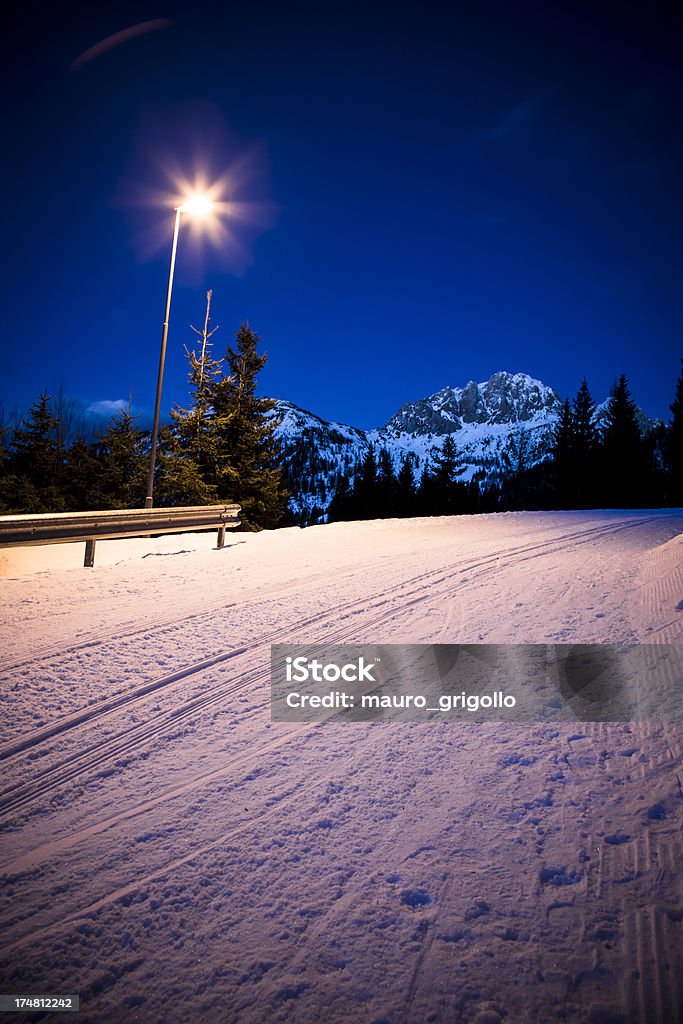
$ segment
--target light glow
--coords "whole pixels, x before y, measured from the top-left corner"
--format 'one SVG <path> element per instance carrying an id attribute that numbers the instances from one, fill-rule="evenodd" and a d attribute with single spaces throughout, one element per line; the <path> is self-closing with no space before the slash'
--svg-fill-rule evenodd
<path id="1" fill-rule="evenodd" d="M 219 263 L 231 273 L 241 275 L 254 261 L 253 244 L 259 235 L 275 226 L 280 208 L 269 198 L 270 184 L 267 154 L 261 142 L 245 147 L 232 137 L 218 113 L 202 104 L 191 104 L 189 108 L 166 115 L 158 111 L 141 128 L 136 162 L 139 166 L 122 181 L 118 201 L 121 207 L 129 209 L 133 245 L 142 263 L 166 254 L 169 234 L 168 214 L 174 210 L 182 217 L 183 251 L 186 265 L 205 265 L 209 249 L 212 264 Z M 206 140 L 210 140 L 212 166 L 210 169 Z"/>
<path id="2" fill-rule="evenodd" d="M 215 203 L 206 195 L 193 195 L 177 208 L 182 212 L 197 217 L 205 217 L 214 209 Z"/>

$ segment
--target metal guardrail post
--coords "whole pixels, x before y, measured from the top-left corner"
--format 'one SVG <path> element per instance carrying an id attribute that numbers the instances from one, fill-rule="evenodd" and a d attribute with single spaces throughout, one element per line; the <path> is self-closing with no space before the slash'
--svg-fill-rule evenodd
<path id="1" fill-rule="evenodd" d="M 92 538 L 90 539 L 86 539 L 85 548 L 84 567 L 94 567 L 95 552 L 96 540 Z"/>

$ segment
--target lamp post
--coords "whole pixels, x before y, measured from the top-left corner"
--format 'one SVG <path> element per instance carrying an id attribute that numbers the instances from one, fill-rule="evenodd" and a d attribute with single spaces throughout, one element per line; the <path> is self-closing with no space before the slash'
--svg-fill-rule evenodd
<path id="1" fill-rule="evenodd" d="M 155 407 L 151 440 L 150 462 L 149 467 L 145 508 L 153 508 L 153 492 L 157 442 L 160 416 L 161 398 L 172 294 L 175 265 L 181 215 L 185 213 L 201 216 L 209 212 L 214 204 L 204 196 L 195 196 L 176 208 L 165 308 L 156 391 Z"/>

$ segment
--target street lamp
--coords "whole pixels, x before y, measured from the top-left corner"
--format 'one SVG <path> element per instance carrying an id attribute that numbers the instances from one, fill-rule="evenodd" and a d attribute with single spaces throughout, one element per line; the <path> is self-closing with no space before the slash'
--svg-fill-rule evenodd
<path id="1" fill-rule="evenodd" d="M 207 215 L 212 209 L 214 204 L 207 196 L 199 195 L 193 195 L 175 209 L 175 219 L 164 317 L 156 391 L 155 408 L 151 440 L 150 460 L 145 504 L 145 508 L 151 508 L 153 504 L 153 492 L 157 442 L 159 426 L 162 387 L 165 359 L 174 273 L 181 214 L 185 213 L 191 216 L 201 217 Z"/>

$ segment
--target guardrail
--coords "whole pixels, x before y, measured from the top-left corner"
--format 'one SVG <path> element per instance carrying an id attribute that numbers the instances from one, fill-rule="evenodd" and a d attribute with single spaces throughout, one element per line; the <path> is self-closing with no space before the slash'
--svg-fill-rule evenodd
<path id="1" fill-rule="evenodd" d="M 240 526 L 239 505 L 227 505 L 57 513 L 0 516 L 0 546 L 19 546 L 86 541 L 84 567 L 93 567 L 96 540 L 213 529 L 217 529 L 217 549 L 224 546 L 226 529 Z"/>

